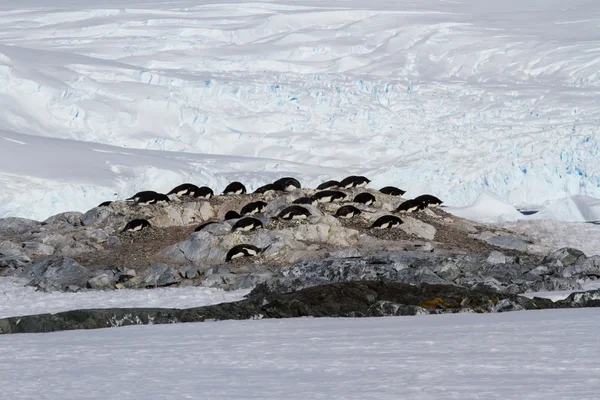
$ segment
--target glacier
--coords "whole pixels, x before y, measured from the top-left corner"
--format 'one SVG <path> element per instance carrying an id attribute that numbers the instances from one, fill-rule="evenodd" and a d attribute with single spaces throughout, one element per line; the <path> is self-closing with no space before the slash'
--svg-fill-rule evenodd
<path id="1" fill-rule="evenodd" d="M 568 9 L 559 0 L 526 2 L 511 0 L 498 4 L 490 0 L 451 2 L 399 0 L 395 2 L 282 0 L 251 3 L 171 0 L 149 3 L 138 0 L 24 0 L 4 0 L 0 8 L 0 215 L 43 219 L 62 210 L 84 211 L 104 200 L 124 198 L 141 188 L 165 191 L 187 180 L 221 190 L 229 180 L 243 180 L 251 189 L 279 176 L 293 174 L 307 185 L 357 172 L 373 178 L 372 186 L 396 185 L 408 190 L 407 197 L 429 192 L 443 198 L 448 205 L 463 206 L 472 203 L 483 190 L 494 192 L 515 206 L 535 205 L 573 195 L 600 196 L 599 137 L 597 131 L 599 114 L 600 50 L 596 18 L 600 5 L 583 0 L 570 1 Z"/>

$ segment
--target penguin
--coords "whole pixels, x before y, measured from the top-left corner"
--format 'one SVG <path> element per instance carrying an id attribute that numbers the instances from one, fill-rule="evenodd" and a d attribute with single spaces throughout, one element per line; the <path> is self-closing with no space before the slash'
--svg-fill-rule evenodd
<path id="1" fill-rule="evenodd" d="M 201 231 L 208 226 L 214 224 L 218 222 L 216 221 L 208 221 L 210 222 L 206 222 L 198 226 L 194 231 L 194 232 L 198 232 Z"/>
<path id="2" fill-rule="evenodd" d="M 173 194 L 179 196 L 189 196 L 194 194 L 194 193 L 200 188 L 190 183 L 185 183 L 173 188 L 169 193 L 168 191 L 167 195 L 171 195 Z"/>
<path id="3" fill-rule="evenodd" d="M 230 210 L 225 214 L 224 219 L 227 220 L 237 219 L 241 218 L 241 215 L 235 211 L 234 210 Z"/>
<path id="4" fill-rule="evenodd" d="M 365 187 L 368 183 L 372 182 L 370 180 L 363 176 L 350 176 L 346 178 L 339 182 L 338 187 L 344 189 L 363 187 Z"/>
<path id="5" fill-rule="evenodd" d="M 260 187 L 255 190 L 254 193 L 259 194 L 264 194 L 270 191 L 280 191 L 284 190 L 280 188 L 280 186 L 271 183 Z"/>
<path id="6" fill-rule="evenodd" d="M 394 211 L 395 212 L 414 212 L 423 210 L 426 206 L 421 202 L 414 199 L 409 199 L 398 206 Z"/>
<path id="7" fill-rule="evenodd" d="M 283 191 L 287 191 L 287 192 L 302 188 L 300 183 L 297 179 L 290 177 L 283 177 L 273 182 L 273 185 L 277 186 Z"/>
<path id="8" fill-rule="evenodd" d="M 403 195 L 407 192 L 405 191 L 393 186 L 388 186 L 381 188 L 379 191 L 383 194 L 385 194 L 393 196 L 401 196 Z"/>
<path id="9" fill-rule="evenodd" d="M 112 203 L 112 201 L 107 201 L 103 202 L 96 207 L 107 207 L 111 205 Z"/>
<path id="10" fill-rule="evenodd" d="M 425 207 L 435 207 L 441 205 L 443 202 L 438 198 L 432 195 L 426 194 L 424 195 L 420 195 L 413 199 L 414 201 L 421 202 L 424 206 Z"/>
<path id="11" fill-rule="evenodd" d="M 237 245 L 230 249 L 226 256 L 225 262 L 229 262 L 235 259 L 245 257 L 251 257 L 256 256 L 260 254 L 265 251 L 268 247 L 262 249 L 252 245 L 248 244 L 241 244 Z"/>
<path id="12" fill-rule="evenodd" d="M 306 219 L 311 215 L 309 210 L 301 206 L 297 205 L 293 205 L 286 208 L 280 212 L 276 218 L 285 220 L 302 219 Z"/>
<path id="13" fill-rule="evenodd" d="M 340 202 L 346 199 L 347 195 L 341 192 L 337 191 L 326 190 L 326 191 L 317 192 L 313 195 L 313 199 L 316 199 L 320 203 Z"/>
<path id="14" fill-rule="evenodd" d="M 308 204 L 316 206 L 318 203 L 319 202 L 315 199 L 311 197 L 301 197 L 296 199 L 291 203 L 294 204 L 300 205 L 303 204 Z"/>
<path id="15" fill-rule="evenodd" d="M 358 208 L 357 208 L 351 205 L 346 205 L 341 207 L 335 212 L 335 217 L 340 218 L 344 218 L 349 219 L 362 213 L 361 212 Z"/>
<path id="16" fill-rule="evenodd" d="M 128 222 L 124 228 L 121 232 L 121 233 L 128 232 L 132 232 L 139 231 L 146 228 L 151 226 L 151 225 L 147 220 L 143 219 L 135 219 L 133 220 Z"/>
<path id="17" fill-rule="evenodd" d="M 257 202 L 253 202 L 249 203 L 242 207 L 240 213 L 242 216 L 246 215 L 250 215 L 262 212 L 267 205 L 267 203 L 263 201 L 255 201 Z"/>
<path id="18" fill-rule="evenodd" d="M 224 189 L 223 194 L 226 195 L 235 195 L 246 194 L 247 192 L 246 187 L 241 183 L 236 181 L 231 183 Z"/>
<path id="19" fill-rule="evenodd" d="M 371 225 L 370 229 L 390 229 L 394 227 L 396 227 L 403 223 L 403 221 L 399 218 L 395 216 L 391 215 L 386 215 L 379 218 Z"/>
<path id="20" fill-rule="evenodd" d="M 208 200 L 214 196 L 214 192 L 211 188 L 206 186 L 202 186 L 202 187 L 195 189 L 191 195 L 197 198 L 203 198 Z"/>
<path id="21" fill-rule="evenodd" d="M 262 222 L 259 220 L 255 218 L 250 217 L 246 217 L 239 220 L 234 224 L 232 228 L 232 232 L 241 231 L 249 231 L 254 230 L 258 228 L 262 228 L 263 226 Z"/>
<path id="22" fill-rule="evenodd" d="M 376 200 L 375 196 L 369 193 L 365 192 L 363 192 L 354 197 L 353 202 L 356 203 L 360 203 L 368 206 L 373 204 Z"/>
<path id="23" fill-rule="evenodd" d="M 337 188 L 339 184 L 339 181 L 334 180 L 330 180 L 323 183 L 316 187 L 318 188 L 315 189 L 320 190 L 325 190 L 335 188 Z"/>
<path id="24" fill-rule="evenodd" d="M 171 202 L 168 196 L 164 194 L 159 193 L 152 191 L 142 191 L 144 192 L 139 192 L 130 198 L 126 199 L 129 201 L 133 200 L 137 204 L 157 204 L 161 202 Z"/>

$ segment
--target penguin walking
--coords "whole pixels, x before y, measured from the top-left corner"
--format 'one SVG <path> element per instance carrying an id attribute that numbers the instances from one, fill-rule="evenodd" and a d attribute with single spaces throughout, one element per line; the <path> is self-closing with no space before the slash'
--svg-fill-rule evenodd
<path id="1" fill-rule="evenodd" d="M 199 187 L 193 184 L 189 183 L 185 183 L 173 188 L 169 193 L 168 191 L 167 195 L 171 195 L 173 194 L 179 196 L 193 196 L 193 194 L 197 191 L 195 190 L 199 190 Z"/>
<path id="2" fill-rule="evenodd" d="M 302 188 L 300 183 L 297 179 L 290 177 L 283 177 L 273 182 L 273 185 L 277 186 L 281 189 L 279 190 L 285 191 L 287 192 Z"/>
<path id="3" fill-rule="evenodd" d="M 240 213 L 242 216 L 247 215 L 252 215 L 254 214 L 263 212 L 263 211 L 267 205 L 267 203 L 263 201 L 255 201 L 257 202 L 253 202 L 249 203 L 242 207 Z"/>
<path id="4" fill-rule="evenodd" d="M 319 185 L 316 189 L 319 190 L 325 190 L 335 188 L 337 188 L 340 182 L 335 180 L 329 180 Z"/>
<path id="5" fill-rule="evenodd" d="M 235 195 L 246 194 L 247 192 L 246 187 L 241 183 L 236 181 L 231 183 L 224 189 L 223 194 L 226 195 Z"/>
<path id="6" fill-rule="evenodd" d="M 235 246 L 228 251 L 225 261 L 229 262 L 235 259 L 245 257 L 251 257 L 256 256 L 260 254 L 265 251 L 268 247 L 262 249 L 258 247 L 248 244 L 241 244 Z"/>
<path id="7" fill-rule="evenodd" d="M 241 215 L 235 211 L 234 210 L 230 210 L 225 214 L 224 219 L 227 220 L 237 219 L 241 218 Z"/>
<path id="8" fill-rule="evenodd" d="M 426 194 L 415 197 L 413 201 L 421 202 L 424 206 L 425 207 L 435 207 L 441 205 L 443 202 L 438 198 L 432 195 Z"/>
<path id="9" fill-rule="evenodd" d="M 368 206 L 373 204 L 376 200 L 375 196 L 369 193 L 365 192 L 363 192 L 354 197 L 353 202 L 363 204 Z"/>
<path id="10" fill-rule="evenodd" d="M 404 222 L 399 218 L 395 216 L 391 215 L 386 215 L 379 218 L 371 225 L 370 229 L 390 229 L 398 226 Z"/>
<path id="11" fill-rule="evenodd" d="M 357 208 L 351 205 L 346 205 L 341 207 L 336 211 L 335 216 L 335 217 L 349 219 L 361 214 L 361 211 Z"/>
<path id="12" fill-rule="evenodd" d="M 321 191 L 314 194 L 313 197 L 317 202 L 322 203 L 338 202 L 342 201 L 346 199 L 347 195 L 339 191 L 327 190 L 325 191 Z"/>
<path id="13" fill-rule="evenodd" d="M 371 182 L 369 179 L 363 176 L 350 176 L 346 178 L 339 182 L 338 187 L 344 189 L 364 187 L 369 183 Z"/>
<path id="14" fill-rule="evenodd" d="M 276 218 L 286 220 L 293 220 L 306 219 L 311 215 L 309 210 L 301 206 L 297 205 L 293 205 L 286 208 L 279 213 Z"/>
<path id="15" fill-rule="evenodd" d="M 422 211 L 425 207 L 424 203 L 420 201 L 416 201 L 415 199 L 409 199 L 398 206 L 394 211 L 394 212 L 401 213 L 411 212 Z"/>
<path id="16" fill-rule="evenodd" d="M 201 231 L 208 226 L 212 225 L 213 224 L 217 223 L 217 221 L 208 221 L 198 226 L 194 231 L 195 232 L 199 232 Z"/>
<path id="17" fill-rule="evenodd" d="M 319 202 L 315 199 L 311 197 L 301 197 L 296 199 L 291 203 L 294 204 L 299 205 L 303 204 L 307 204 L 316 206 L 318 203 Z"/>
<path id="18" fill-rule="evenodd" d="M 168 196 L 164 194 L 158 193 L 154 191 L 143 191 L 137 193 L 133 196 L 125 200 L 133 201 L 137 204 L 156 204 L 166 202 L 171 202 Z"/>
<path id="19" fill-rule="evenodd" d="M 241 231 L 245 232 L 253 230 L 264 227 L 261 221 L 255 218 L 251 217 L 246 217 L 239 220 L 234 224 L 232 228 L 232 232 Z"/>
<path id="20" fill-rule="evenodd" d="M 393 186 L 388 186 L 381 188 L 379 191 L 383 194 L 391 195 L 392 196 L 401 196 L 403 195 L 407 192 L 403 190 Z"/>
<path id="21" fill-rule="evenodd" d="M 136 219 L 129 221 L 121 232 L 121 233 L 128 232 L 133 232 L 140 231 L 143 229 L 150 227 L 151 225 L 147 220 L 143 219 Z"/>

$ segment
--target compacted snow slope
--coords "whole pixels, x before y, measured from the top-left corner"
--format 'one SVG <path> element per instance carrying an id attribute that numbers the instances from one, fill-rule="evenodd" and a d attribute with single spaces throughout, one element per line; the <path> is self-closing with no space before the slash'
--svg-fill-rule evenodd
<path id="1" fill-rule="evenodd" d="M 175 399 L 367 399 L 472 400 L 481 399 L 516 400 L 596 400 L 600 386 L 600 345 L 597 339 L 600 315 L 596 309 L 576 309 L 479 315 L 475 314 L 353 319 L 306 319 L 208 322 L 204 323 L 131 327 L 85 331 L 0 336 L 0 383 L 6 399 Z"/>
<path id="2" fill-rule="evenodd" d="M 587 0 L 562 1 L 556 0 L 376 1 L 357 0 L 245 2 L 106 0 L 2 0 L 0 7 L 0 216 L 16 215 L 39 218 L 70 209 L 85 210 L 106 199 L 123 198 L 141 188 L 165 191 L 186 180 L 221 188 L 236 176 L 252 187 L 291 172 L 307 185 L 355 171 L 372 177 L 374 188 L 391 183 L 408 189 L 408 196 L 430 191 L 455 206 L 470 204 L 482 189 L 489 189 L 516 205 L 536 204 L 573 194 L 600 195 L 600 174 L 598 138 L 600 70 L 600 3 Z"/>

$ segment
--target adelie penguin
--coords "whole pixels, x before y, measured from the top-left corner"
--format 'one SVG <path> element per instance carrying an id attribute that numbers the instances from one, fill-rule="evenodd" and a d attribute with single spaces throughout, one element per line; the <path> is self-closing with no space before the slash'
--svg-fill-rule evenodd
<path id="1" fill-rule="evenodd" d="M 247 217 L 239 220 L 234 224 L 232 228 L 232 232 L 241 231 L 245 232 L 253 230 L 264 227 L 261 221 L 255 218 L 251 217 Z"/>
<path id="2" fill-rule="evenodd" d="M 317 200 L 320 204 L 321 203 L 340 202 L 346 199 L 347 195 L 342 192 L 338 191 L 331 191 L 328 190 L 324 191 L 318 192 L 313 195 L 313 199 Z"/>
<path id="3" fill-rule="evenodd" d="M 198 226 L 194 231 L 195 232 L 199 232 L 201 231 L 208 226 L 212 225 L 213 224 L 217 223 L 217 221 L 211 221 L 204 223 Z"/>
<path id="4" fill-rule="evenodd" d="M 338 187 L 344 189 L 364 187 L 369 183 L 371 182 L 370 180 L 363 176 L 350 176 L 346 178 L 339 182 Z"/>
<path id="5" fill-rule="evenodd" d="M 112 203 L 112 201 L 105 201 L 98 205 L 98 207 L 107 207 L 111 205 Z"/>
<path id="6" fill-rule="evenodd" d="M 272 191 L 279 191 L 283 190 L 279 186 L 272 183 L 271 183 L 260 187 L 255 190 L 254 193 L 259 194 L 265 194 Z"/>
<path id="7" fill-rule="evenodd" d="M 311 215 L 309 211 L 305 208 L 301 206 L 297 205 L 293 205 L 286 208 L 279 213 L 276 218 L 286 220 L 291 220 L 306 219 Z"/>
<path id="8" fill-rule="evenodd" d="M 253 202 L 249 203 L 242 207 L 240 213 L 242 216 L 247 215 L 252 215 L 254 214 L 263 212 L 263 211 L 267 205 L 267 203 L 263 201 L 255 201 L 257 202 Z"/>
<path id="9" fill-rule="evenodd" d="M 305 204 L 307 204 L 315 206 L 318 204 L 318 201 L 315 199 L 311 197 L 300 197 L 293 201 L 292 204 L 300 205 Z"/>
<path id="10" fill-rule="evenodd" d="M 241 218 L 241 215 L 235 211 L 234 210 L 230 210 L 225 214 L 224 219 L 227 220 L 237 219 Z"/>
<path id="11" fill-rule="evenodd" d="M 151 225 L 147 220 L 143 219 L 135 219 L 133 220 L 128 222 L 122 231 L 121 230 L 122 233 L 127 232 L 135 232 L 150 227 Z"/>
<path id="12" fill-rule="evenodd" d="M 337 211 L 336 210 L 335 217 L 349 219 L 361 214 L 361 211 L 357 208 L 351 205 L 341 206 Z"/>
<path id="13" fill-rule="evenodd" d="M 245 257 L 251 257 L 256 256 L 260 254 L 265 251 L 268 247 L 262 249 L 258 247 L 248 244 L 242 244 L 234 246 L 227 254 L 225 261 L 229 262 L 235 259 Z"/>
<path id="14" fill-rule="evenodd" d="M 371 225 L 370 229 L 390 229 L 398 226 L 402 224 L 403 222 L 401 219 L 395 216 L 391 215 L 386 215 L 379 218 Z"/>
<path id="15" fill-rule="evenodd" d="M 335 188 L 337 188 L 340 182 L 335 180 L 331 180 L 323 183 L 316 187 L 318 188 L 315 189 L 320 190 L 325 190 Z"/>
<path id="16" fill-rule="evenodd" d="M 231 183 L 224 189 L 223 194 L 226 195 L 235 195 L 246 194 L 247 192 L 246 187 L 241 183 L 236 181 Z"/>
<path id="17" fill-rule="evenodd" d="M 354 197 L 353 202 L 363 204 L 368 206 L 373 204 L 376 200 L 375 196 L 369 193 L 365 192 L 361 193 Z"/>
<path id="18" fill-rule="evenodd" d="M 168 191 L 167 195 L 171 195 L 173 194 L 179 196 L 193 196 L 193 194 L 200 188 L 190 183 L 185 183 L 173 188 L 169 193 Z"/>
<path id="19" fill-rule="evenodd" d="M 300 183 L 297 179 L 290 177 L 283 177 L 273 182 L 273 185 L 278 186 L 281 190 L 286 191 L 293 191 L 301 188 L 301 184 Z"/>
<path id="20" fill-rule="evenodd" d="M 426 194 L 425 195 L 421 195 L 414 198 L 413 200 L 419 202 L 421 202 L 424 206 L 425 207 L 435 207 L 441 205 L 443 202 L 438 198 L 432 195 Z"/>
<path id="21" fill-rule="evenodd" d="M 388 186 L 381 188 L 379 191 L 383 194 L 385 194 L 393 196 L 401 196 L 403 195 L 407 192 L 405 191 L 393 186 Z"/>
<path id="22" fill-rule="evenodd" d="M 420 201 L 416 201 L 416 199 L 409 199 L 398 206 L 394 211 L 395 212 L 414 212 L 423 210 L 426 206 Z"/>
<path id="23" fill-rule="evenodd" d="M 125 200 L 128 201 L 135 201 L 136 204 L 157 204 L 163 202 L 169 202 L 170 200 L 168 196 L 164 194 L 158 193 L 154 191 L 143 191 L 137 193 L 133 196 Z"/>
<path id="24" fill-rule="evenodd" d="M 214 196 L 214 193 L 212 189 L 206 186 L 202 186 L 202 187 L 196 189 L 190 194 L 194 197 L 199 198 L 203 198 L 208 200 Z"/>

